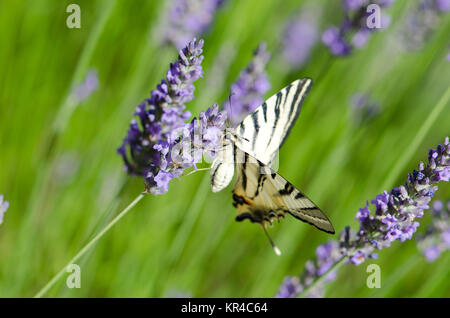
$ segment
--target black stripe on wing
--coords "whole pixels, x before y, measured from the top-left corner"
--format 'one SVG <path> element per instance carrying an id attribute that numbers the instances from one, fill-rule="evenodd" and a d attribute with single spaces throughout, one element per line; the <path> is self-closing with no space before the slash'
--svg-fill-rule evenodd
<path id="1" fill-rule="evenodd" d="M 268 103 L 264 102 L 261 107 L 262 107 L 263 115 L 265 123 L 267 123 L 267 104 Z"/>
<path id="2" fill-rule="evenodd" d="M 312 85 L 312 80 L 308 78 L 304 78 L 293 82 L 272 96 L 256 109 L 252 114 L 248 115 L 236 129 L 237 138 L 236 142 L 238 147 L 247 152 L 267 165 L 272 161 L 279 149 L 285 141 L 299 115 L 301 108 L 303 102 Z"/>
<path id="3" fill-rule="evenodd" d="M 283 95 L 286 94 L 287 97 L 287 94 L 284 91 L 284 90 L 277 93 L 277 97 L 275 106 L 273 107 L 274 111 L 274 115 L 275 121 L 272 126 L 272 129 L 270 137 L 268 143 L 269 146 L 271 143 L 276 130 L 278 121 L 280 117 L 280 108 L 281 100 L 283 99 Z M 286 89 L 287 93 L 289 91 L 292 84 L 290 84 Z"/>
<path id="4" fill-rule="evenodd" d="M 293 102 L 291 103 L 291 107 L 289 113 L 289 120 L 286 126 L 286 131 L 285 129 L 284 135 L 279 146 L 280 147 L 283 145 L 291 130 L 300 113 L 303 102 L 306 97 L 312 86 L 312 80 L 308 78 L 305 78 L 300 80 L 295 91 Z"/>
<path id="5" fill-rule="evenodd" d="M 211 173 L 211 186 L 214 187 L 215 185 L 216 178 L 216 174 L 222 164 L 222 162 L 218 163 L 217 165 Z"/>
<path id="6" fill-rule="evenodd" d="M 254 131 L 257 133 L 259 130 L 260 126 L 258 120 L 258 113 L 260 112 L 254 112 L 251 114 L 252 122 L 254 127 Z M 257 135 L 256 136 L 254 136 L 252 143 L 252 148 L 255 149 L 255 147 L 257 139 Z"/>

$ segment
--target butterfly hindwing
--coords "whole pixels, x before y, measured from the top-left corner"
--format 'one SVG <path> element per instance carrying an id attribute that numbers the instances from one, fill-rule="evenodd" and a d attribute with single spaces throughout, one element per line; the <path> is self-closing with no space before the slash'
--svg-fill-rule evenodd
<path id="1" fill-rule="evenodd" d="M 269 167 L 247 153 L 236 147 L 236 164 L 237 176 L 233 194 L 234 204 L 238 210 L 236 220 L 240 221 L 246 219 L 264 226 L 268 223 L 272 224 L 273 220 L 279 220 L 284 217 L 287 213 L 302 221 L 312 225 L 325 232 L 334 234 L 334 229 L 331 223 L 323 212 L 308 198 L 302 193 L 298 189 Z"/>

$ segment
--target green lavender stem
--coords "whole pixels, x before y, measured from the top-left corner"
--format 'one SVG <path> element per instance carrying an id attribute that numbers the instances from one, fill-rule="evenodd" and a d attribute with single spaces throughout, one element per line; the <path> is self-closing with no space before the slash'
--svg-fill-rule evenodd
<path id="1" fill-rule="evenodd" d="M 425 121 L 421 126 L 420 129 L 414 137 L 412 138 L 413 142 L 409 143 L 409 147 L 404 151 L 394 167 L 389 173 L 384 184 L 380 189 L 386 189 L 392 186 L 403 168 L 404 164 L 412 157 L 414 153 L 422 142 L 425 137 L 432 126 L 444 108 L 448 104 L 450 97 L 450 89 L 449 87 L 441 98 L 436 106 L 430 113 Z"/>
<path id="2" fill-rule="evenodd" d="M 141 194 L 133 201 L 123 210 L 104 228 L 83 247 L 54 277 L 33 297 L 36 298 L 40 298 L 47 293 L 50 288 L 62 277 L 66 270 L 67 266 L 71 265 L 81 258 L 92 246 L 112 228 L 116 223 L 136 205 L 144 196 L 144 194 Z"/>
<path id="3" fill-rule="evenodd" d="M 50 133 L 43 145 L 43 157 L 38 166 L 33 188 L 28 201 L 26 217 L 22 223 L 19 235 L 19 240 L 17 244 L 19 250 L 27 243 L 22 238 L 29 237 L 30 233 L 35 230 L 32 225 L 40 215 L 38 213 L 42 208 L 49 189 L 49 184 L 51 180 L 52 167 L 54 166 L 56 151 L 60 134 L 64 131 L 76 106 L 70 96 L 71 91 L 76 83 L 80 81 L 85 74 L 88 68 L 88 64 L 93 54 L 99 39 L 111 14 L 116 3 L 116 0 L 112 1 L 106 1 L 102 7 L 97 21 L 93 30 L 90 34 L 87 42 L 83 49 L 72 77 L 71 84 L 68 86 L 66 96 L 59 107 L 57 115 L 53 121 Z M 27 269 L 21 265 L 16 272 L 20 280 L 25 279 Z M 17 285 L 20 285 L 17 280 Z"/>

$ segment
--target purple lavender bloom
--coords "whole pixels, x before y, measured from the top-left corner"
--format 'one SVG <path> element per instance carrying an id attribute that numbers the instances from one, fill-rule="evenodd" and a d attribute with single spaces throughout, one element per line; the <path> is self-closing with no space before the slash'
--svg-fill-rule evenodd
<path id="1" fill-rule="evenodd" d="M 73 89 L 72 93 L 72 97 L 76 100 L 77 103 L 81 103 L 85 101 L 92 93 L 98 89 L 99 82 L 98 79 L 98 74 L 97 70 L 93 69 L 92 69 L 90 70 L 89 70 L 85 78 L 82 83 L 81 83 Z"/>
<path id="2" fill-rule="evenodd" d="M 168 24 L 164 31 L 165 33 L 165 40 L 172 43 L 176 47 L 180 49 L 186 45 L 192 38 L 197 37 L 201 35 L 208 30 L 213 20 L 215 13 L 219 7 L 223 4 L 224 0 L 174 0 L 165 20 Z"/>
<path id="3" fill-rule="evenodd" d="M 433 215 L 432 222 L 428 226 L 424 234 L 418 236 L 417 240 L 419 249 L 420 249 L 428 262 L 433 262 L 444 252 L 450 248 L 450 200 L 445 204 L 441 201 L 434 202 L 433 207 Z"/>
<path id="4" fill-rule="evenodd" d="M 415 219 L 422 217 L 424 210 L 429 208 L 428 204 L 437 189 L 436 184 L 442 181 L 449 181 L 441 177 L 442 173 L 450 169 L 450 146 L 448 137 L 444 140 L 444 145 L 439 145 L 436 150 L 430 150 L 427 166 L 420 162 L 418 169 L 408 175 L 408 180 L 404 185 L 379 195 L 372 202 L 375 206 L 375 212 L 373 216 L 363 218 L 356 216 L 360 223 L 360 228 L 355 240 L 347 242 L 346 246 L 348 255 L 356 255 L 351 250 L 357 251 L 366 246 L 373 246 L 367 252 L 371 252 L 374 248 L 381 249 L 385 247 L 389 247 L 392 241 L 397 240 L 404 241 L 411 238 L 416 231 L 419 224 Z M 367 215 L 367 207 L 359 210 L 359 214 Z M 376 246 L 370 243 L 374 240 L 377 242 Z"/>
<path id="5" fill-rule="evenodd" d="M 316 250 L 316 259 L 307 262 L 305 272 L 299 277 L 286 277 L 283 282 L 278 293 L 275 297 L 280 298 L 293 298 L 298 296 L 303 290 L 311 285 L 317 277 L 324 275 L 342 256 L 339 250 L 339 244 L 335 241 L 331 241 L 321 245 L 320 244 Z M 307 296 L 310 297 L 323 297 L 324 289 L 324 284 L 321 284 L 310 290 Z M 336 271 L 330 271 L 323 281 L 325 283 L 333 281 L 336 277 Z"/>
<path id="6" fill-rule="evenodd" d="M 349 242 L 347 247 L 349 250 L 353 249 L 356 251 L 373 240 L 377 241 L 377 249 L 389 247 L 391 242 L 395 240 L 405 241 L 406 239 L 410 239 L 415 232 L 419 224 L 415 219 L 423 216 L 423 210 L 430 208 L 427 206 L 437 188 L 436 184 L 441 181 L 447 181 L 440 177 L 443 171 L 448 171 L 450 160 L 449 156 L 450 148 L 447 137 L 443 145 L 439 145 L 436 150 L 430 150 L 428 166 L 419 163 L 419 169 L 408 175 L 408 180 L 404 185 L 379 195 L 372 202 L 375 206 L 375 211 L 374 215 L 363 219 L 357 216 L 357 218 L 360 222 L 360 230 L 357 235 L 357 239 L 353 242 Z M 360 213 L 367 214 L 367 207 L 360 209 Z"/>
<path id="7" fill-rule="evenodd" d="M 156 184 L 156 187 L 163 193 L 164 193 L 168 191 L 169 182 L 173 177 L 174 179 L 174 174 L 170 172 L 162 170 L 160 170 L 153 179 Z"/>
<path id="8" fill-rule="evenodd" d="M 371 33 L 368 29 L 362 29 L 357 31 L 356 31 L 352 38 L 352 45 L 356 48 L 361 48 L 365 46 L 368 41 L 370 37 Z"/>
<path id="9" fill-rule="evenodd" d="M 366 0 L 345 0 L 344 2 L 343 0 L 343 5 L 346 10 L 354 10 L 352 11 L 358 10 L 362 7 L 366 5 Z"/>
<path id="10" fill-rule="evenodd" d="M 278 293 L 276 294 L 275 298 L 294 298 L 302 291 L 302 287 L 299 281 L 298 277 L 292 277 L 289 276 L 285 277 L 283 282 Z"/>
<path id="11" fill-rule="evenodd" d="M 298 17 L 290 20 L 285 27 L 283 37 L 283 55 L 286 61 L 296 68 L 300 68 L 309 58 L 312 50 L 319 38 L 319 31 L 318 26 L 313 16 L 313 12 L 308 11 L 303 13 Z"/>
<path id="12" fill-rule="evenodd" d="M 360 224 L 359 232 L 352 231 L 348 225 L 340 235 L 339 242 L 332 241 L 318 247 L 316 251 L 316 259 L 308 261 L 305 266 L 305 271 L 300 277 L 298 290 L 304 290 L 308 287 L 312 287 L 306 296 L 322 296 L 325 282 L 333 280 L 336 275 L 336 270 L 329 272 L 333 265 L 343 258 L 347 258 L 347 264 L 361 265 L 367 258 L 378 258 L 374 251 L 389 247 L 394 240 L 403 241 L 411 239 L 419 224 L 416 219 L 422 217 L 424 210 L 429 209 L 428 205 L 437 189 L 437 184 L 442 181 L 448 181 L 447 177 L 442 179 L 442 173 L 446 174 L 450 169 L 450 139 L 446 137 L 443 144 L 434 149 L 429 150 L 428 164 L 420 163 L 418 169 L 409 174 L 404 185 L 378 195 L 371 202 L 374 206 L 374 213 L 371 213 L 369 204 L 357 211 L 356 218 Z M 428 260 L 434 260 L 445 250 L 449 248 L 450 244 L 449 215 L 450 201 L 446 204 L 447 210 L 443 208 L 444 204 L 436 203 L 433 210 L 434 220 L 432 228 L 422 240 L 428 243 L 422 243 L 424 254 Z M 328 276 L 322 282 L 311 286 L 317 279 L 324 275 Z"/>
<path id="13" fill-rule="evenodd" d="M 139 175 L 145 178 L 147 190 L 155 194 L 167 193 L 169 181 L 181 175 L 184 169 L 195 167 L 195 163 L 199 161 L 203 153 L 204 145 L 219 142 L 213 138 L 217 135 L 217 130 L 222 129 L 226 118 L 225 114 L 218 111 L 218 105 L 214 105 L 207 111 L 200 114 L 199 120 L 194 119 L 190 122 L 186 122 L 191 116 L 190 112 L 185 111 L 185 104 L 193 99 L 194 87 L 193 82 L 202 76 L 202 70 L 201 63 L 203 59 L 202 52 L 203 40 L 197 42 L 194 38 L 184 49 L 179 51 L 179 58 L 175 63 L 171 64 L 165 79 L 151 92 L 151 96 L 137 107 L 135 114 L 138 118 L 131 121 L 130 127 L 122 145 L 117 150 L 124 160 L 126 171 L 131 175 Z M 202 139 L 202 133 L 206 136 L 207 141 Z M 195 143 L 197 137 L 201 141 Z"/>
<path id="14" fill-rule="evenodd" d="M 349 257 L 349 261 L 353 264 L 355 265 L 359 265 L 364 262 L 366 258 L 366 254 L 363 251 L 359 250 L 354 253 L 354 254 Z"/>
<path id="15" fill-rule="evenodd" d="M 367 200 L 365 208 L 359 209 L 356 215 L 356 219 L 360 221 L 361 222 L 366 222 L 369 218 L 370 212 L 369 208 L 369 204 Z"/>
<path id="16" fill-rule="evenodd" d="M 450 226 L 448 226 L 441 235 L 441 239 L 447 249 L 450 249 Z"/>
<path id="17" fill-rule="evenodd" d="M 3 223 L 4 215 L 7 210 L 9 207 L 9 202 L 4 200 L 3 194 L 0 194 L 0 224 L 2 224 Z"/>
<path id="18" fill-rule="evenodd" d="M 320 244 L 316 251 L 317 262 L 316 263 L 316 274 L 321 276 L 327 272 L 332 266 L 336 260 L 340 255 L 339 253 L 335 253 L 338 248 L 338 244 L 333 241 L 329 242 L 321 245 Z M 334 280 L 336 274 L 332 272 L 327 276 L 326 280 Z"/>
<path id="19" fill-rule="evenodd" d="M 337 27 L 332 26 L 324 31 L 322 35 L 322 40 L 325 45 L 330 46 L 333 44 L 331 43 L 338 41 L 339 37 L 340 37 L 339 30 Z"/>
<path id="20" fill-rule="evenodd" d="M 372 33 L 378 29 L 374 28 L 369 28 L 367 25 L 367 20 L 371 13 L 367 13 L 366 9 L 369 4 L 376 4 L 383 8 L 389 7 L 393 2 L 393 0 L 380 0 L 376 1 L 358 0 L 344 0 L 342 4 L 345 16 L 339 27 L 333 26 L 330 27 L 325 30 L 322 35 L 322 41 L 329 49 L 330 53 L 336 56 L 346 56 L 352 53 L 353 49 L 364 47 L 368 41 Z M 384 29 L 390 24 L 390 17 L 382 13 L 381 18 L 381 28 Z"/>
<path id="21" fill-rule="evenodd" d="M 444 12 L 449 12 L 450 10 L 450 0 L 436 0 L 436 6 L 439 11 Z"/>
<path id="22" fill-rule="evenodd" d="M 265 43 L 261 43 L 254 53 L 253 59 L 245 69 L 240 74 L 236 82 L 231 87 L 231 94 L 230 101 L 226 101 L 224 107 L 231 122 L 231 126 L 234 127 L 240 123 L 246 115 L 252 112 L 264 101 L 263 97 L 270 87 L 270 82 L 269 82 L 265 71 L 265 67 L 271 55 L 266 51 L 266 47 Z"/>
<path id="23" fill-rule="evenodd" d="M 437 245 L 433 245 L 426 248 L 422 251 L 427 261 L 431 263 L 432 262 L 436 260 L 441 255 L 441 251 L 439 247 Z"/>
<path id="24" fill-rule="evenodd" d="M 328 46 L 331 53 L 336 56 L 345 56 L 351 54 L 351 47 L 339 29 L 333 26 L 324 31 L 322 35 L 322 40 L 325 45 Z"/>
<path id="25" fill-rule="evenodd" d="M 167 143 L 167 146 L 174 142 L 172 133 L 184 127 L 184 121 L 192 115 L 188 112 L 185 112 L 185 104 L 194 98 L 193 94 L 194 90 L 193 82 L 202 76 L 202 70 L 201 63 L 203 59 L 202 52 L 203 40 L 197 42 L 194 38 L 184 49 L 179 51 L 179 58 L 175 63 L 171 64 L 166 76 L 157 87 L 157 89 L 152 91 L 149 98 L 144 102 L 137 106 L 135 114 L 138 118 L 139 122 L 133 119 L 123 144 L 118 150 L 123 157 L 125 162 L 127 172 L 133 175 L 141 175 L 145 176 L 149 170 L 153 170 L 148 166 L 150 162 L 157 161 L 159 156 L 154 150 L 154 145 Z M 127 145 L 129 146 L 129 156 L 126 151 Z M 157 166 L 161 163 L 157 162 Z"/>

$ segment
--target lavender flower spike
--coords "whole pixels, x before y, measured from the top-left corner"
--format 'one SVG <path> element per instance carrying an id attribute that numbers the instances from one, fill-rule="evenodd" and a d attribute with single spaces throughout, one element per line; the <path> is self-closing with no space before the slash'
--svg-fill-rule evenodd
<path id="1" fill-rule="evenodd" d="M 286 277 L 282 284 L 278 293 L 275 297 L 278 298 L 296 298 L 302 291 L 313 283 L 315 279 L 325 274 L 342 256 L 340 251 L 338 242 L 334 241 L 329 242 L 318 246 L 316 250 L 316 259 L 308 261 L 305 266 L 305 270 L 300 277 Z M 307 296 L 313 298 L 323 297 L 324 291 L 324 284 L 320 284 L 309 291 Z M 336 276 L 336 271 L 331 271 L 325 278 L 324 283 L 329 282 L 334 280 Z"/>
<path id="2" fill-rule="evenodd" d="M 193 38 L 201 35 L 208 29 L 213 20 L 215 12 L 222 4 L 225 0 L 174 0 L 170 9 L 167 13 L 165 20 L 168 25 L 164 28 L 165 40 L 172 43 L 175 47 L 179 49 L 183 47 Z"/>
<path id="3" fill-rule="evenodd" d="M 294 298 L 301 292 L 303 288 L 299 281 L 299 277 L 296 277 L 286 276 L 281 286 L 279 291 L 275 297 L 276 298 Z"/>
<path id="4" fill-rule="evenodd" d="M 355 49 L 365 46 L 372 33 L 377 28 L 369 28 L 367 25 L 367 20 L 371 13 L 367 13 L 367 6 L 370 4 L 376 4 L 383 8 L 387 8 L 392 4 L 393 0 L 375 0 L 371 1 L 365 0 L 346 0 L 342 2 L 345 15 L 345 17 L 339 27 L 331 26 L 324 31 L 322 35 L 322 41 L 329 49 L 330 53 L 336 56 L 347 56 Z M 381 28 L 385 28 L 389 25 L 390 17 L 382 14 L 381 19 Z"/>
<path id="5" fill-rule="evenodd" d="M 323 283 L 334 279 L 335 275 L 334 271 L 330 272 L 320 284 L 313 284 L 317 279 L 323 275 L 342 259 L 346 258 L 348 263 L 359 265 L 369 258 L 377 258 L 375 251 L 390 247 L 393 241 L 404 241 L 412 238 L 419 225 L 417 219 L 423 216 L 424 210 L 429 209 L 428 205 L 438 188 L 437 184 L 442 181 L 448 182 L 450 178 L 450 138 L 446 137 L 443 144 L 434 149 L 429 150 L 428 159 L 428 164 L 419 163 L 418 169 L 409 174 L 407 180 L 404 185 L 378 195 L 371 202 L 374 207 L 372 214 L 368 201 L 365 207 L 358 210 L 356 217 L 360 224 L 360 229 L 356 232 L 352 231 L 348 225 L 340 235 L 339 242 L 333 241 L 318 247 L 316 262 L 308 261 L 305 273 L 300 276 L 301 291 L 314 286 L 309 292 L 308 296 L 318 296 L 317 291 L 323 291 Z M 449 233 L 445 229 L 442 234 L 442 239 L 445 245 L 449 242 Z M 436 251 L 432 251 L 435 255 L 436 258 Z"/>
<path id="6" fill-rule="evenodd" d="M 139 175 L 143 177 L 148 191 L 158 195 L 167 192 L 170 180 L 181 175 L 184 169 L 194 167 L 206 151 L 213 151 L 217 144 L 226 119 L 225 113 L 218 112 L 218 105 L 213 106 L 205 112 L 200 113 L 199 119 L 186 122 L 191 116 L 190 112 L 185 111 L 185 103 L 191 101 L 194 97 L 194 87 L 193 82 L 202 76 L 202 51 L 203 41 L 198 42 L 194 39 L 184 49 L 179 51 L 179 60 L 171 64 L 165 79 L 151 93 L 151 97 L 137 107 L 135 114 L 138 118 L 132 120 L 128 133 L 122 144 L 117 150 L 124 160 L 126 171 L 131 175 Z"/>
<path id="7" fill-rule="evenodd" d="M 245 69 L 240 74 L 236 82 L 231 87 L 231 96 L 230 101 L 226 101 L 224 107 L 231 122 L 231 126 L 234 127 L 238 125 L 243 119 L 247 115 L 252 112 L 264 101 L 263 97 L 270 87 L 270 82 L 269 82 L 265 71 L 265 67 L 271 55 L 266 51 L 266 47 L 265 43 L 261 43 L 254 53 L 253 59 Z"/>
<path id="8" fill-rule="evenodd" d="M 195 39 L 180 51 L 178 60 L 170 66 L 165 79 L 151 92 L 151 96 L 144 102 L 137 106 L 135 114 L 138 118 L 131 121 L 130 127 L 121 147 L 118 148 L 118 153 L 123 157 L 126 171 L 132 175 L 149 176 L 150 187 L 162 182 L 170 176 L 162 174 L 156 177 L 161 168 L 165 169 L 168 164 L 165 157 L 168 153 L 175 140 L 177 130 L 184 127 L 184 121 L 192 115 L 184 111 L 185 103 L 193 99 L 194 87 L 192 83 L 203 75 L 201 65 L 203 57 L 201 57 L 203 41 L 196 42 Z"/>
<path id="9" fill-rule="evenodd" d="M 4 215 L 7 210 L 9 207 L 9 202 L 4 200 L 4 198 L 2 194 L 0 194 L 0 224 L 2 224 L 3 223 Z"/>

